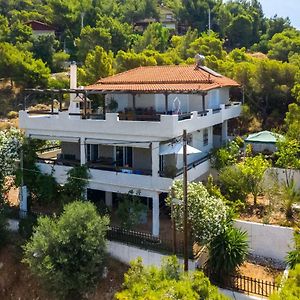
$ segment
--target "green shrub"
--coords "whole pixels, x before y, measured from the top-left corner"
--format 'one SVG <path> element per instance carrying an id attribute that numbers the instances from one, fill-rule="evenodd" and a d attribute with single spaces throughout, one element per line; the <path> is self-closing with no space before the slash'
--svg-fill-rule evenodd
<path id="1" fill-rule="evenodd" d="M 109 223 L 108 218 L 99 216 L 94 205 L 89 202 L 85 202 L 75 201 L 65 206 L 62 215 L 58 218 L 40 217 L 32 237 L 24 247 L 24 257 L 23 262 L 27 263 L 32 273 L 41 278 L 47 288 L 57 296 L 61 298 L 80 299 L 82 295 L 94 287 L 102 275 L 106 253 L 106 242 L 105 238 L 107 227 Z"/>
<path id="2" fill-rule="evenodd" d="M 129 193 L 122 196 L 122 199 L 120 199 L 117 211 L 116 212 L 117 216 L 120 221 L 123 228 L 130 229 L 134 226 L 140 223 L 142 215 L 146 213 L 147 211 L 147 206 L 142 203 L 141 202 L 138 195 L 134 194 L 133 191 L 129 191 Z"/>
<path id="3" fill-rule="evenodd" d="M 218 149 L 213 150 L 211 158 L 211 161 L 212 167 L 218 170 L 236 163 L 238 159 L 240 152 L 240 148 L 237 142 L 233 141 L 232 141 L 225 146 Z"/>
<path id="4" fill-rule="evenodd" d="M 7 118 L 9 119 L 13 119 L 18 118 L 18 112 L 14 111 L 10 111 L 9 113 L 8 111 Z"/>
<path id="5" fill-rule="evenodd" d="M 286 258 L 288 265 L 292 268 L 293 268 L 297 265 L 295 264 L 300 264 L 300 234 L 299 232 L 295 232 L 294 235 L 295 249 L 289 252 L 288 251 L 287 260 Z"/>
<path id="6" fill-rule="evenodd" d="M 216 287 L 212 285 L 207 277 L 201 271 L 195 271 L 187 273 L 182 271 L 182 266 L 179 265 L 177 258 L 173 256 L 165 258 L 160 269 L 154 266 L 144 267 L 140 258 L 131 263 L 131 267 L 125 275 L 125 280 L 123 286 L 123 290 L 115 295 L 116 300 L 135 299 L 150 299 L 154 300 L 163 299 L 180 299 L 197 300 L 201 299 L 218 300 L 224 300 L 229 298 L 219 293 Z"/>
<path id="7" fill-rule="evenodd" d="M 228 277 L 228 275 L 232 274 L 236 269 L 239 266 L 243 263 L 248 253 L 247 233 L 235 228 L 231 224 L 223 230 L 224 231 L 211 242 L 208 247 L 209 253 L 209 258 L 207 262 L 207 268 L 210 275 L 215 280 L 224 282 Z"/>
<path id="8" fill-rule="evenodd" d="M 220 179 L 221 190 L 226 199 L 233 202 L 240 201 L 244 202 L 249 192 L 247 180 L 240 169 L 238 167 L 234 166 L 230 166 L 223 168 L 220 172 L 219 181 Z"/>
<path id="9" fill-rule="evenodd" d="M 300 264 L 296 264 L 294 269 L 289 271 L 289 275 L 283 286 L 280 290 L 281 291 L 275 292 L 272 296 L 271 294 L 270 300 L 296 300 L 300 299 Z"/>

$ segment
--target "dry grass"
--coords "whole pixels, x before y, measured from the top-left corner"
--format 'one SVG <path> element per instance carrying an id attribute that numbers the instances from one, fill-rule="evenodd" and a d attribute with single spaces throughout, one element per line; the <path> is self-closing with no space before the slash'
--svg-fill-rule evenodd
<path id="1" fill-rule="evenodd" d="M 21 247 L 14 245 L 8 245 L 1 250 L 0 251 L 0 299 L 11 300 L 33 300 L 38 299 L 49 300 L 53 300 L 54 298 L 46 292 L 38 278 L 32 275 L 26 265 L 20 262 L 22 258 Z M 88 296 L 87 300 L 108 300 L 113 299 L 115 293 L 121 290 L 124 274 L 128 270 L 128 266 L 121 263 L 109 257 L 108 260 L 108 274 L 106 278 L 99 281 L 99 283 L 95 291 Z"/>

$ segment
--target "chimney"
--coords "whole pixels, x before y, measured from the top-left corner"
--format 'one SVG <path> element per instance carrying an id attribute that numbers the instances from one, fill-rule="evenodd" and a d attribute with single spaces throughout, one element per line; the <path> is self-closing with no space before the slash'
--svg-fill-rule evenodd
<path id="1" fill-rule="evenodd" d="M 70 89 L 76 89 L 77 87 L 77 66 L 75 61 L 72 61 L 70 65 Z"/>
<path id="2" fill-rule="evenodd" d="M 70 65 L 70 89 L 76 89 L 77 87 L 77 66 L 75 61 L 72 61 Z M 69 110 L 68 108 L 69 113 L 80 113 L 80 109 L 79 105 L 75 103 L 76 94 L 72 93 L 70 93 L 70 99 Z"/>

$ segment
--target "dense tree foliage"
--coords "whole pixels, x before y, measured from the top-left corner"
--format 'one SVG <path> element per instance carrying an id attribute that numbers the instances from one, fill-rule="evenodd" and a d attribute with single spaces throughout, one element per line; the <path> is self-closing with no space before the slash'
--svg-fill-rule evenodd
<path id="1" fill-rule="evenodd" d="M 125 275 L 125 280 L 123 286 L 123 290 L 115 295 L 115 298 L 119 300 L 134 299 L 183 299 L 195 300 L 198 299 L 203 299 L 220 300 L 228 298 L 218 292 L 217 288 L 211 285 L 207 277 L 205 277 L 203 273 L 199 271 L 184 273 L 176 257 L 167 257 L 162 263 L 162 267 L 158 268 L 153 266 L 147 267 L 143 266 L 141 259 L 132 262 L 131 267 Z"/>
<path id="2" fill-rule="evenodd" d="M 245 100 L 255 115 L 256 120 L 262 120 L 264 129 L 274 125 L 281 125 L 283 121 L 282 112 L 286 112 L 290 104 L 294 102 L 300 89 L 296 74 L 300 65 L 299 48 L 300 42 L 299 31 L 292 27 L 289 20 L 276 16 L 267 19 L 258 0 L 234 0 L 230 1 L 210 0 L 188 0 L 164 1 L 163 5 L 171 9 L 178 26 L 179 36 L 156 21 L 151 24 L 151 20 L 159 21 L 162 1 L 154 0 L 97 0 L 73 1 L 44 0 L 12 1 L 0 0 L 0 54 L 0 77 L 9 79 L 21 87 L 54 85 L 53 79 L 49 79 L 49 73 L 63 70 L 64 62 L 70 59 L 82 63 L 80 79 L 82 84 L 92 83 L 101 77 L 140 66 L 174 64 L 193 64 L 195 54 L 200 53 L 206 56 L 206 64 L 222 74 L 235 78 L 242 86 Z M 36 37 L 26 22 L 30 20 L 38 20 L 52 25 L 56 30 L 56 35 Z M 143 21 L 150 21 L 149 25 L 143 32 L 139 31 L 136 22 Z M 211 31 L 207 31 L 209 12 L 211 17 Z M 237 100 L 241 100 L 241 93 L 234 93 Z M 263 52 L 264 54 L 250 53 L 251 50 Z M 295 114 L 296 107 L 292 105 L 290 109 Z"/>
<path id="3" fill-rule="evenodd" d="M 88 202 L 80 202 L 76 201 L 65 206 L 63 214 L 58 219 L 52 219 L 48 217 L 40 217 L 32 237 L 24 247 L 25 255 L 24 261 L 29 267 L 32 272 L 43 280 L 51 292 L 63 298 L 70 297 L 69 299 L 80 299 L 80 295 L 88 291 L 93 288 L 102 275 L 104 264 L 106 244 L 105 243 L 105 236 L 109 220 L 108 218 L 99 216 L 94 205 Z"/>

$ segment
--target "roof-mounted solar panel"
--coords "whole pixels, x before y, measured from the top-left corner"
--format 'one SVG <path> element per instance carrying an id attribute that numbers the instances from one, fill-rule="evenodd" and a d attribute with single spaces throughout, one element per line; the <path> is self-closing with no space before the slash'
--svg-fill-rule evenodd
<path id="1" fill-rule="evenodd" d="M 205 66 L 200 66 L 201 69 L 209 73 L 214 76 L 219 77 L 223 77 L 222 75 Z"/>

